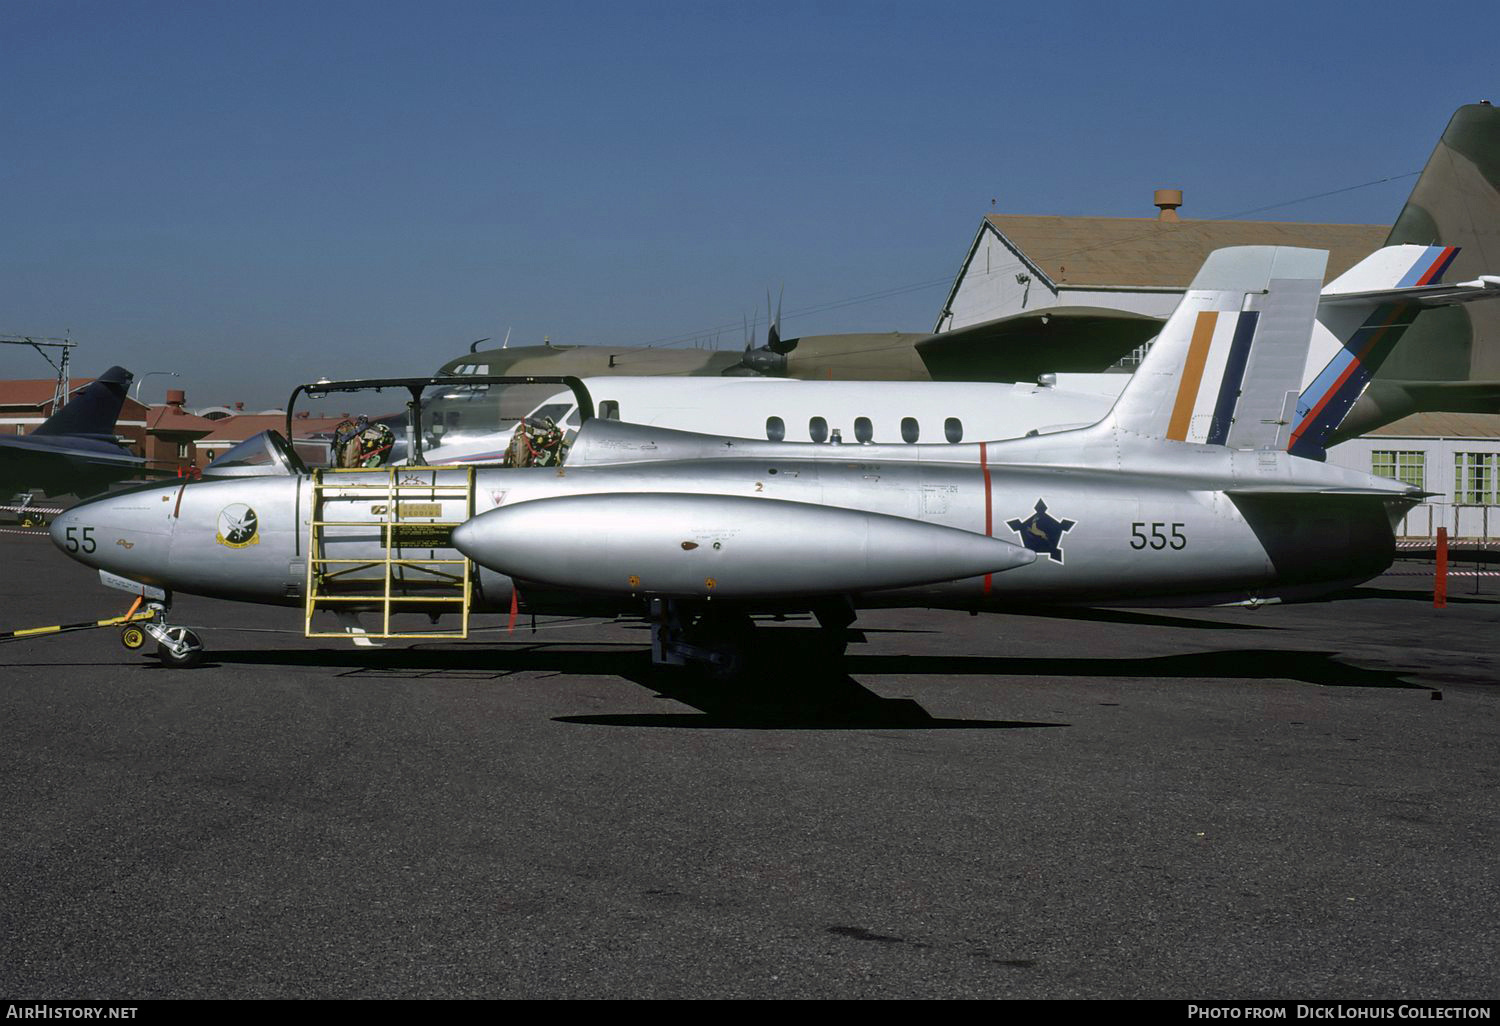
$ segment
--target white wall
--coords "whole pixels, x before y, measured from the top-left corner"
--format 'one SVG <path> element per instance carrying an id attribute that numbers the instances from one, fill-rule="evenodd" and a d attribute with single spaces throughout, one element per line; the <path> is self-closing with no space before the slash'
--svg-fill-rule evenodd
<path id="1" fill-rule="evenodd" d="M 1092 306 L 1135 312 L 1161 318 L 1169 316 L 1180 300 L 1183 291 L 1091 288 L 1062 285 L 1054 290 L 1038 272 L 1034 271 L 986 224 L 980 235 L 972 260 L 961 274 L 947 313 L 938 328 L 942 332 L 1023 312 L 1058 306 Z M 1032 280 L 1017 282 L 1018 274 Z"/>
<path id="2" fill-rule="evenodd" d="M 1340 444 L 1329 450 L 1329 462 L 1368 473 L 1372 471 L 1372 454 L 1376 451 L 1422 451 L 1425 455 L 1424 490 L 1441 493 L 1411 510 L 1396 531 L 1400 537 L 1433 538 L 1439 526 L 1447 527 L 1450 538 L 1479 538 L 1500 539 L 1500 505 L 1456 505 L 1455 453 L 1500 453 L 1500 438 L 1454 438 L 1367 436 Z"/>

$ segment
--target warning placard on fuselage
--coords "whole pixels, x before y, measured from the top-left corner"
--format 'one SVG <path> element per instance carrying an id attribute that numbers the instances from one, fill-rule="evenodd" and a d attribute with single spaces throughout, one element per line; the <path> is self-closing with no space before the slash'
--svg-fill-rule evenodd
<path id="1" fill-rule="evenodd" d="M 387 532 L 394 531 L 393 535 L 382 539 L 390 548 L 452 548 L 451 538 L 454 527 L 450 524 L 408 524 L 383 525 L 383 530 Z"/>

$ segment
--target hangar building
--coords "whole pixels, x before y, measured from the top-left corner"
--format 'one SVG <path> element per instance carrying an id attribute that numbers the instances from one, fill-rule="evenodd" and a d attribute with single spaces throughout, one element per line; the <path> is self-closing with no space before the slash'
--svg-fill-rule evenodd
<path id="1" fill-rule="evenodd" d="M 1210 252 L 1220 248 L 1245 245 L 1288 245 L 1329 250 L 1329 281 L 1384 244 L 1391 226 L 1214 220 L 1180 220 L 1175 212 L 1182 199 L 1180 190 L 1157 190 L 1157 218 L 1066 217 L 989 214 L 983 219 L 938 317 L 935 331 L 941 332 L 1027 311 L 1056 307 L 1097 307 L 1167 318 Z"/>

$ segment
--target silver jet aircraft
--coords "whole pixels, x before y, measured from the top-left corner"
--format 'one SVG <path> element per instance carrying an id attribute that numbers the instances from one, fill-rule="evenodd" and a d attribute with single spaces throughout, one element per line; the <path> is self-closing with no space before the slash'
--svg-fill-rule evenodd
<path id="1" fill-rule="evenodd" d="M 561 466 L 515 468 L 410 466 L 310 473 L 276 433 L 259 436 L 217 461 L 202 481 L 139 488 L 75 507 L 53 523 L 52 539 L 71 556 L 100 570 L 103 581 L 152 601 L 160 614 L 148 627 L 168 664 L 194 663 L 203 650 L 193 633 L 168 621 L 172 592 L 303 607 L 308 637 L 341 636 L 315 624 L 315 613 L 332 611 L 376 637 L 464 637 L 473 612 L 644 612 L 653 620 L 653 657 L 659 662 L 736 669 L 756 614 L 810 611 L 838 639 L 861 607 L 920 606 L 981 610 L 1040 604 L 1113 605 L 1255 603 L 1320 596 L 1377 576 L 1394 558 L 1392 523 L 1424 494 L 1403 484 L 1290 454 L 1317 450 L 1334 424 L 1327 407 L 1298 408 L 1327 256 L 1323 251 L 1250 246 L 1212 253 L 1142 365 L 1106 417 L 1088 428 L 1000 442 L 926 445 L 819 445 L 720 438 L 601 419 L 583 401 L 584 423 Z M 456 628 L 418 632 L 403 626 L 409 613 L 455 614 Z"/>

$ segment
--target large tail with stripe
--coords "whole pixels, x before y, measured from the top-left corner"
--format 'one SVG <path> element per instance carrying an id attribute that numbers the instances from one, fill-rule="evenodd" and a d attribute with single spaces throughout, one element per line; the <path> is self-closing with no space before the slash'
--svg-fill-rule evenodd
<path id="1" fill-rule="evenodd" d="M 1107 421 L 1120 431 L 1148 438 L 1243 448 L 1277 447 L 1285 442 L 1305 372 L 1328 254 L 1320 250 L 1260 246 L 1222 249 L 1211 253 L 1113 409 Z"/>
<path id="2" fill-rule="evenodd" d="M 1287 449 L 1295 455 L 1321 460 L 1332 436 L 1422 309 L 1453 305 L 1493 294 L 1483 280 L 1450 287 L 1438 284 L 1459 253 L 1454 246 L 1397 245 L 1376 251 L 1323 289 L 1318 320 Z"/>

